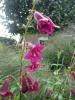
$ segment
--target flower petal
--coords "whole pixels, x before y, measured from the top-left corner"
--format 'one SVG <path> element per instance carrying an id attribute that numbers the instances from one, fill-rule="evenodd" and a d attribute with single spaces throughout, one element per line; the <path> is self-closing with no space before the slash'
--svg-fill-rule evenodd
<path id="1" fill-rule="evenodd" d="M 37 92 L 39 90 L 38 86 L 38 82 L 36 80 L 34 84 L 29 86 L 29 92 Z"/>
<path id="2" fill-rule="evenodd" d="M 47 33 L 48 35 L 52 35 L 55 29 L 56 28 L 60 28 L 60 26 L 55 25 L 51 19 L 47 16 L 46 16 L 41 13 L 37 11 L 35 11 L 34 14 L 34 19 L 36 20 L 37 24 L 37 29 L 42 33 Z"/>
<path id="3" fill-rule="evenodd" d="M 21 88 L 22 93 L 26 93 L 28 91 L 28 87 L 26 79 L 23 77 L 22 78 L 22 90 Z"/>
<path id="4" fill-rule="evenodd" d="M 8 79 L 6 79 L 3 84 L 2 88 L 0 92 L 0 96 L 5 97 L 9 97 L 13 96 L 13 93 L 9 91 L 9 86 L 10 80 Z"/>
<path id="5" fill-rule="evenodd" d="M 36 72 L 38 70 L 39 66 L 39 64 L 37 63 L 35 64 L 29 65 L 28 67 L 28 71 L 31 72 Z"/>
<path id="6" fill-rule="evenodd" d="M 45 47 L 42 45 L 37 45 L 31 48 L 30 49 L 27 54 L 25 54 L 24 58 L 31 61 L 33 63 L 35 63 L 42 59 L 42 49 Z"/>

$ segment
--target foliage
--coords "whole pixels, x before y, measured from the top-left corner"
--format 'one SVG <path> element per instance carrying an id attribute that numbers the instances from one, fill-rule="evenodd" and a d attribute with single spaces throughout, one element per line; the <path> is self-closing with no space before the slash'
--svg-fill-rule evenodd
<path id="1" fill-rule="evenodd" d="M 63 35 L 65 36 L 61 35 L 58 35 L 49 40 L 48 44 L 44 51 L 44 58 L 47 64 L 48 63 L 49 64 L 49 68 L 53 70 L 55 70 L 59 68 L 64 68 L 69 66 L 71 61 L 72 56 L 74 51 L 72 40 L 72 37 L 70 37 Z"/>
<path id="2" fill-rule="evenodd" d="M 16 40 L 8 38 L 2 37 L 0 37 L 0 42 L 6 45 L 15 45 L 16 44 Z"/>
<path id="3" fill-rule="evenodd" d="M 13 46 L 15 44 L 11 45 L 6 45 L 6 44 L 2 42 L 2 44 L 0 41 L 0 70 L 1 74 L 0 72 L 1 76 L 2 74 L 1 78 L 2 80 L 2 77 L 6 76 L 11 73 L 15 72 L 15 70 L 18 70 L 20 65 L 19 59 L 17 55 L 18 50 L 16 48 L 16 52 Z"/>
<path id="4" fill-rule="evenodd" d="M 53 100 L 68 100 L 66 99 L 70 100 L 73 99 L 71 100 L 75 100 L 75 96 L 71 94 L 71 89 L 75 89 L 75 81 L 72 77 L 71 75 L 71 71 L 73 70 L 71 65 L 67 67 L 69 68 L 66 69 L 65 67 L 63 72 L 58 70 L 53 71 L 55 72 L 48 71 L 48 65 L 46 65 L 45 68 L 41 68 L 37 71 L 39 72 L 37 72 L 32 75 L 36 78 L 35 79 L 39 80 L 40 85 L 39 90 L 38 92 L 29 94 L 30 93 L 23 93 L 22 96 L 21 94 L 22 98 L 21 100 L 25 100 L 23 99 L 30 100 L 47 100 L 45 99 L 50 100 L 50 99 Z M 48 46 L 50 45 L 49 49 L 51 47 L 53 46 L 51 45 L 57 44 L 59 43 L 60 45 L 60 46 L 58 45 L 59 49 L 65 48 L 63 47 L 64 45 L 64 41 L 66 45 L 69 46 L 70 46 L 72 38 L 71 40 L 71 37 L 62 37 L 62 35 L 57 35 L 54 37 L 51 38 L 53 39 L 50 38 Z M 20 96 L 19 91 L 20 92 L 19 88 L 20 86 L 19 77 L 16 78 L 18 79 L 13 78 L 12 83 L 11 81 L 10 88 L 9 86 L 11 93 L 12 91 L 14 95 L 14 99 L 13 100 L 19 100 Z M 8 54 L 7 57 L 8 55 L 8 58 L 10 54 L 11 57 L 11 53 L 13 51 L 8 50 L 4 48 L 4 49 L 6 52 L 5 52 L 4 51 L 3 61 L 4 61 L 6 57 L 7 60 L 6 54 L 7 54 L 8 51 L 8 53 L 9 55 Z M 50 97 L 46 97 L 47 89 L 50 89 L 51 91 L 51 95 Z M 0 84 L 2 84 L 4 80 L 4 78 L 2 78 L 3 73 L 1 74 L 0 75 Z M 14 61 L 12 64 L 13 68 L 15 64 L 15 66 L 16 66 L 14 69 L 16 68 L 17 71 L 19 67 L 17 66 L 16 65 L 17 65 Z M 15 71 L 10 68 L 10 72 L 14 71 L 13 72 L 13 76 L 15 76 L 15 74 L 18 75 L 18 72 L 14 73 Z M 6 69 L 2 66 L 4 69 L 6 73 L 7 69 L 9 66 L 7 65 L 8 67 Z M 12 57 L 10 58 L 9 59 L 9 63 L 11 59 L 12 58 L 14 57 Z M 15 57 L 16 54 L 13 55 L 12 53 L 12 55 Z M 14 59 L 17 60 L 18 60 L 18 58 Z M 0 55 L 3 53 L 0 51 L 1 54 Z M 59 42 L 61 42 L 62 40 L 62 43 Z M 71 47 L 70 50 L 72 49 Z M 9 99 L 12 100 L 11 98 Z M 5 65 L 6 66 L 6 62 Z M 6 75 L 5 77 L 7 77 Z M 58 49 L 57 50 L 58 52 Z M 74 58 L 75 60 L 75 57 Z M 74 62 L 75 64 L 75 61 Z"/>
<path id="5" fill-rule="evenodd" d="M 14 34 L 15 33 L 16 34 L 21 33 L 22 34 L 25 30 L 26 29 L 22 28 L 25 23 L 26 23 L 28 14 L 29 14 L 29 9 L 31 9 L 32 5 L 32 3 L 31 5 L 32 0 L 6 0 L 4 1 L 5 7 L 5 9 L 6 17 L 9 22 L 8 23 L 8 27 L 10 28 L 10 32 Z"/>
<path id="6" fill-rule="evenodd" d="M 73 20 L 74 22 L 75 18 L 74 20 L 75 16 L 75 1 L 73 0 L 42 0 L 44 1 L 40 1 L 42 2 L 36 5 L 37 9 L 41 11 L 42 13 L 43 11 L 46 15 L 50 16 L 57 25 L 63 26 L 68 24 L 68 21 L 72 21 Z"/>
<path id="7" fill-rule="evenodd" d="M 69 21 L 73 20 L 74 22 L 75 12 L 75 1 L 73 0 L 40 0 L 42 1 L 36 0 L 34 1 L 40 1 L 38 2 L 36 2 L 36 9 L 51 17 L 56 24 L 61 26 L 62 27 L 65 25 L 67 25 Z M 16 34 L 21 33 L 19 34 L 23 34 L 23 33 L 25 30 L 22 26 L 26 24 L 28 13 L 29 15 L 29 10 L 31 9 L 32 5 L 32 0 L 4 0 L 5 7 L 5 11 L 7 20 L 8 20 L 7 25 L 9 28 L 11 33 Z"/>
<path id="8" fill-rule="evenodd" d="M 0 90 L 0 95 L 2 100 L 4 99 L 17 100 L 25 100 L 23 99 L 30 100 L 44 100 L 48 99 L 55 100 L 71 100 L 75 99 L 75 83 L 74 85 L 75 77 L 75 71 L 72 70 L 74 70 L 75 62 L 75 55 L 73 45 L 72 46 L 73 41 L 70 37 L 70 39 L 65 37 L 64 35 L 59 36 L 59 38 L 55 36 L 52 40 L 50 39 L 47 46 L 44 51 L 44 55 L 45 55 L 44 59 L 44 63 L 41 62 L 43 55 L 42 51 L 44 48 L 44 46 L 40 44 L 37 44 L 35 45 L 29 42 L 26 42 L 25 37 L 28 31 L 28 26 L 31 25 L 32 20 L 32 16 L 27 16 L 28 20 L 25 26 L 25 34 L 23 34 L 24 38 L 23 45 L 22 43 L 22 48 L 18 50 L 17 54 L 18 54 L 15 60 L 19 60 L 18 61 L 20 64 L 19 70 L 16 69 L 16 72 L 17 76 L 15 76 L 14 72 L 6 76 L 2 79 L 0 79 L 1 87 L 2 87 Z M 51 66 L 54 70 L 54 66 L 55 68 L 54 72 L 48 70 L 48 67 Z M 43 17 L 41 18 L 42 22 L 47 22 L 49 21 Z M 35 0 L 33 0 L 33 5 L 32 11 L 35 6 Z M 46 66 L 44 65 L 45 61 L 47 61 Z M 27 62 L 23 60 L 28 60 L 29 62 L 25 63 Z M 18 1 L 15 0 L 15 3 L 18 3 Z M 40 16 L 39 12 L 36 14 Z M 43 23 L 41 23 L 40 28 L 43 24 L 44 27 Z M 4 56 L 5 58 L 5 53 L 8 51 L 4 52 Z M 63 71 L 60 70 L 64 67 Z M 1 52 L 2 50 L 2 44 L 1 46 Z M 46 28 L 45 31 L 47 28 L 47 26 L 45 24 Z M 19 1 L 20 4 L 22 0 Z M 18 25 L 16 26 L 19 26 L 19 23 L 17 23 Z M 34 14 L 36 12 L 35 10 Z M 38 23 L 38 21 L 37 21 L 37 25 Z M 52 23 L 51 27 L 53 25 Z M 35 72 L 34 74 L 32 73 Z M 51 0 L 53 1 L 55 0 Z M 39 1 L 38 3 L 40 3 Z M 38 20 L 38 17 L 38 16 L 37 17 Z M 51 45 L 50 43 L 51 41 Z M 1 73 L 0 75 L 2 75 Z M 45 3 L 46 5 L 46 2 Z M 36 21 L 36 18 L 35 19 Z M 51 23 L 51 20 L 50 21 Z M 41 32 L 42 34 L 42 31 Z"/>
<path id="9" fill-rule="evenodd" d="M 43 69 L 45 70 L 40 70 L 38 74 L 38 76 L 40 75 L 40 77 L 41 78 L 37 77 L 39 80 L 40 83 L 41 81 L 40 85 L 39 90 L 38 92 L 29 94 L 30 93 L 25 93 L 20 96 L 22 96 L 21 100 L 25 100 L 24 99 L 28 100 L 32 99 L 30 100 L 43 100 L 41 99 L 46 100 L 51 100 L 49 99 L 54 100 L 75 100 L 75 95 L 74 97 L 71 93 L 71 89 L 75 89 L 75 83 L 74 85 L 75 80 L 72 78 L 71 73 L 71 69 L 69 68 L 67 69 L 65 69 L 63 73 L 59 72 L 56 72 L 56 74 L 52 72 L 48 72 L 50 71 Z M 10 90 L 14 93 L 14 98 L 13 100 L 19 100 L 20 95 L 19 92 L 19 82 L 14 81 L 10 86 Z M 50 97 L 46 97 L 47 89 L 50 89 L 51 91 L 51 95 Z M 1 84 L 2 82 L 4 81 L 0 79 Z M 37 72 L 36 74 L 33 75 L 37 76 Z M 14 87 L 13 85 L 14 83 Z M 11 100 L 13 99 L 9 99 Z M 44 77 L 45 76 L 47 77 Z"/>

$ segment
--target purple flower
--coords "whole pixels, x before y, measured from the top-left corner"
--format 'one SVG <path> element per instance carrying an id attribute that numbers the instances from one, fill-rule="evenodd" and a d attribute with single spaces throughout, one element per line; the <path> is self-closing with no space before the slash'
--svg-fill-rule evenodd
<path id="1" fill-rule="evenodd" d="M 33 85 L 35 82 L 35 80 L 33 79 L 34 78 L 28 75 L 27 78 L 26 78 L 29 85 Z"/>
<path id="2" fill-rule="evenodd" d="M 75 95 L 75 90 L 71 89 L 71 93 L 74 97 Z"/>
<path id="3" fill-rule="evenodd" d="M 38 86 L 38 82 L 34 80 L 31 76 L 27 75 L 28 76 L 23 76 L 22 79 L 22 90 L 21 88 L 22 93 L 31 92 L 37 92 L 39 90 Z"/>
<path id="4" fill-rule="evenodd" d="M 30 65 L 25 66 L 28 68 L 28 72 L 34 72 L 39 71 L 37 70 L 41 67 L 44 67 L 45 65 L 46 64 L 41 64 L 37 62 L 35 63 L 34 63 L 31 65 Z"/>
<path id="5" fill-rule="evenodd" d="M 27 78 L 29 85 L 29 92 L 37 92 L 39 90 L 38 86 L 38 82 L 34 80 L 31 76 L 28 76 Z"/>
<path id="6" fill-rule="evenodd" d="M 38 69 L 40 65 L 39 63 L 36 63 L 34 64 L 26 66 L 28 67 L 28 71 L 31 72 L 36 72 Z"/>
<path id="7" fill-rule="evenodd" d="M 21 88 L 22 93 L 26 93 L 28 91 L 28 87 L 26 78 L 23 76 L 22 77 L 22 81 L 21 79 L 22 83 L 22 90 Z"/>
<path id="8" fill-rule="evenodd" d="M 52 91 L 49 89 L 48 89 L 45 96 L 47 98 L 51 97 L 51 95 Z"/>
<path id="9" fill-rule="evenodd" d="M 23 57 L 28 60 L 29 60 L 33 63 L 39 62 L 37 61 L 42 59 L 42 51 L 44 47 L 43 45 L 36 45 L 36 46 L 29 48 L 29 52 Z"/>
<path id="10" fill-rule="evenodd" d="M 29 88 L 29 92 L 37 92 L 39 90 L 38 86 L 38 82 L 36 81 L 35 80 L 34 84 L 30 85 Z"/>
<path id="11" fill-rule="evenodd" d="M 9 86 L 10 80 L 8 79 L 6 79 L 3 84 L 2 87 L 1 91 L 0 92 L 0 96 L 5 97 L 12 97 L 13 95 L 13 93 L 9 91 Z"/>
<path id="12" fill-rule="evenodd" d="M 71 72 L 71 74 L 74 80 L 75 80 L 75 72 L 73 72 L 75 71 Z"/>
<path id="13" fill-rule="evenodd" d="M 47 16 L 45 16 L 41 13 L 37 11 L 34 11 L 34 19 L 36 20 L 37 24 L 37 29 L 42 33 L 48 33 L 48 35 L 52 35 L 56 27 L 57 28 L 61 28 L 59 26 L 55 25 L 51 19 Z"/>

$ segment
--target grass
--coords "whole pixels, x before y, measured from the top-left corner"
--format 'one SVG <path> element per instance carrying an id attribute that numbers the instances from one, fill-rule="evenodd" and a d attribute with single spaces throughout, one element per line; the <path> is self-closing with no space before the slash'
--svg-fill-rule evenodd
<path id="1" fill-rule="evenodd" d="M 18 53 L 17 49 L 16 49 L 11 45 L 6 45 L 1 42 L 0 43 L 0 69 L 2 72 L 3 77 L 12 73 L 16 72 L 17 69 L 18 71 L 20 66 L 19 58 L 17 54 L 18 54 L 17 51 Z M 43 91 L 41 91 L 44 93 L 42 93 L 41 92 L 39 94 L 41 93 L 41 94 L 41 98 L 42 96 L 42 95 L 43 94 L 44 94 L 46 88 L 54 86 L 51 84 L 55 83 L 53 84 L 56 85 L 56 88 L 53 88 L 56 93 L 57 90 L 57 94 L 58 93 L 60 89 L 58 89 L 58 87 L 59 85 L 63 87 L 64 86 L 60 85 L 60 83 L 63 84 L 62 80 L 63 80 L 62 78 L 66 76 L 66 74 L 65 76 L 66 70 L 63 74 L 63 72 L 58 73 L 60 74 L 60 77 L 56 75 L 56 77 L 53 73 L 52 74 L 48 68 L 48 66 L 47 64 L 44 68 L 40 68 L 39 71 L 38 71 L 35 73 L 33 74 L 32 72 L 32 76 L 37 80 L 37 79 L 41 80 L 42 83 L 44 83 L 48 82 L 47 83 L 47 87 L 46 84 L 44 84 L 44 88 L 43 86 L 44 89 L 42 89 L 39 91 L 43 90 L 45 90 Z M 50 37 L 48 42 L 51 48 L 51 45 L 57 43 L 57 44 L 61 42 L 59 41 L 67 41 L 68 43 L 69 45 L 69 42 L 68 41 L 72 39 L 73 38 L 75 37 L 71 36 L 70 37 L 70 33 L 72 36 L 74 34 L 72 31 L 72 35 L 71 33 L 71 30 L 70 32 L 69 29 L 65 30 L 64 30 L 60 32 L 56 32 L 56 34 L 54 36 Z M 29 93 L 29 97 L 26 98 L 30 98 L 29 100 L 31 99 L 32 100 L 30 95 Z M 39 98 L 35 99 L 33 100 L 43 100 L 41 99 L 37 99 Z M 62 99 L 65 100 L 69 100 L 67 97 L 66 99 Z M 37 37 L 37 35 L 33 35 L 36 37 Z M 42 87 L 41 85 L 40 89 Z M 24 62 L 26 63 L 25 60 Z M 74 100 L 75 100 L 75 99 L 71 99 Z M 55 40 L 56 38 L 56 42 Z M 18 73 L 14 73 L 16 74 Z M 63 45 L 63 42 L 62 43 Z M 66 85 L 65 86 L 66 88 Z"/>
<path id="2" fill-rule="evenodd" d="M 3 76 L 4 76 L 8 74 L 12 73 L 16 70 L 20 68 L 19 67 L 20 65 L 18 56 L 16 52 L 17 52 L 13 47 L 12 45 L 6 45 L 1 42 L 0 43 L 0 69 L 2 72 Z M 74 24 L 70 24 L 67 28 L 59 32 L 56 32 L 54 36 L 50 37 L 49 38 L 49 42 L 48 43 L 52 45 L 54 42 L 54 41 L 57 42 L 55 41 L 59 42 L 62 41 L 62 43 L 65 39 L 65 41 L 69 40 L 68 41 L 75 37 L 74 34 L 75 30 L 74 32 L 75 29 L 74 28 L 75 25 Z M 42 34 L 34 34 L 33 33 L 34 37 L 42 36 Z"/>
<path id="3" fill-rule="evenodd" d="M 18 69 L 18 68 L 20 65 L 18 60 L 19 60 L 17 55 L 15 51 L 16 50 L 12 48 L 12 45 L 9 46 L 2 43 L 0 43 L 0 69 L 2 72 L 3 77 L 4 76 L 12 73 L 17 69 Z"/>

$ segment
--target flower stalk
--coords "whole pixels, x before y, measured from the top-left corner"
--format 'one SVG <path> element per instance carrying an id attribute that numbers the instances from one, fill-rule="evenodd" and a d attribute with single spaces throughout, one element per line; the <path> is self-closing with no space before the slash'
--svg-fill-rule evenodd
<path id="1" fill-rule="evenodd" d="M 32 20 L 32 16 L 28 16 L 28 21 L 25 27 L 25 33 L 23 35 L 23 39 L 22 52 L 21 60 L 20 73 L 20 78 L 22 76 L 22 72 L 23 62 L 22 63 L 23 58 L 24 50 L 26 50 L 26 46 L 25 48 L 26 44 L 26 35 L 28 30 L 28 26 L 31 24 Z M 33 5 L 32 9 L 34 9 L 35 5 L 34 4 L 36 3 L 33 3 Z M 21 100 L 21 90 L 20 92 L 20 100 Z M 21 82 L 21 78 L 20 80 L 20 84 L 23 84 Z M 36 0 L 32 0 L 34 1 Z"/>

